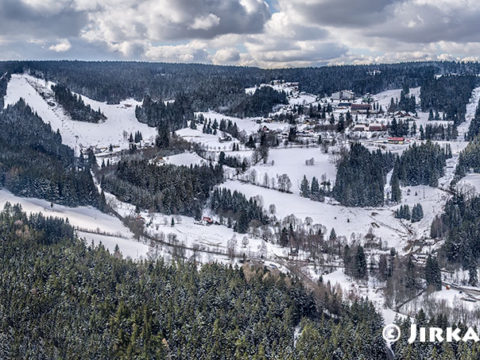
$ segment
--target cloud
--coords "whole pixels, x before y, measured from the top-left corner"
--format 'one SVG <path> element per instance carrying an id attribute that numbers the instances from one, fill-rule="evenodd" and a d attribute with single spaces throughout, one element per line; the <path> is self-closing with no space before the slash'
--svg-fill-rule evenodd
<path id="1" fill-rule="evenodd" d="M 26 41 L 33 39 L 41 39 L 45 41 L 58 38 L 59 35 L 66 38 L 77 36 L 82 28 L 87 24 L 87 15 L 85 12 L 76 10 L 71 7 L 71 2 L 63 0 L 58 1 L 48 0 L 44 2 L 36 0 L 0 0 L 0 33 L 6 37 L 13 41 L 19 39 Z"/>
<path id="2" fill-rule="evenodd" d="M 245 45 L 250 57 L 246 59 L 250 64 L 252 61 L 258 65 L 266 67 L 304 66 L 324 64 L 333 59 L 345 54 L 348 49 L 340 43 L 333 41 L 329 31 L 315 23 L 306 22 L 304 18 L 295 12 L 289 11 L 291 3 L 282 0 L 279 4 L 279 11 L 273 14 L 266 24 L 264 33 L 255 35 L 248 36 L 245 40 Z"/>
<path id="3" fill-rule="evenodd" d="M 209 54 L 203 47 L 198 45 L 194 43 L 188 43 L 190 44 L 180 45 L 152 46 L 147 49 L 145 54 L 147 58 L 158 61 L 171 62 L 185 62 L 202 63 L 209 62 Z"/>
<path id="4" fill-rule="evenodd" d="M 480 15 L 480 2 L 472 0 L 268 0 L 181 0 L 0 0 L 0 57 L 5 58 L 48 58 L 117 59 L 252 65 L 266 67 L 305 66 L 339 63 L 387 62 L 409 60 L 448 59 L 476 59 L 480 51 L 480 34 L 478 22 Z"/>
<path id="5" fill-rule="evenodd" d="M 63 52 L 67 51 L 71 48 L 71 44 L 68 39 L 62 39 L 57 43 L 53 45 L 50 46 L 49 49 L 50 50 L 57 52 Z"/>
<path id="6" fill-rule="evenodd" d="M 377 36 L 412 43 L 429 43 L 441 41 L 452 41 L 457 42 L 476 41 L 480 41 L 479 23 L 480 13 L 480 4 L 478 1 L 464 0 L 454 1 L 440 0 L 436 1 L 426 0 L 411 0 L 394 3 L 394 5 L 386 8 L 384 15 L 387 21 L 380 24 L 373 23 L 369 28 L 365 29 L 366 36 Z"/>
<path id="7" fill-rule="evenodd" d="M 195 19 L 192 25 L 190 25 L 191 28 L 197 30 L 207 30 L 215 26 L 218 26 L 220 22 L 220 18 L 216 15 L 211 13 L 207 15 L 209 16 L 199 17 L 195 18 Z"/>
<path id="8" fill-rule="evenodd" d="M 395 0 L 301 0 L 279 0 L 280 7 L 310 23 L 324 26 L 347 27 L 355 27 L 369 25 L 375 22 L 383 22 L 382 13 L 388 5 L 395 4 Z"/>
<path id="9" fill-rule="evenodd" d="M 189 0 L 140 0 L 125 0 L 120 2 L 116 0 L 105 0 L 99 6 L 99 10 L 89 14 L 89 24 L 82 34 L 88 40 L 97 39 L 110 44 L 117 42 L 144 39 L 152 42 L 161 41 L 173 41 L 193 39 L 211 39 L 222 34 L 248 34 L 261 32 L 265 23 L 271 15 L 267 5 L 263 0 L 203 0 L 193 2 Z"/>
<path id="10" fill-rule="evenodd" d="M 238 50 L 234 48 L 224 48 L 226 49 L 221 49 L 217 51 L 216 52 L 212 59 L 214 64 L 232 64 L 236 63 L 240 61 L 240 54 Z"/>

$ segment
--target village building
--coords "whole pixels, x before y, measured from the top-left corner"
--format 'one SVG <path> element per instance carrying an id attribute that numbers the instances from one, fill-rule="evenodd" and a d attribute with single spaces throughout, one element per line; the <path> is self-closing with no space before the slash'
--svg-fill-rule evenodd
<path id="1" fill-rule="evenodd" d="M 403 137 L 389 137 L 388 139 L 388 143 L 393 144 L 404 144 L 405 142 L 405 138 Z"/>
<path id="2" fill-rule="evenodd" d="M 355 95 L 353 91 L 349 90 L 341 90 L 341 91 L 333 93 L 332 92 L 331 98 L 334 100 L 353 100 L 355 99 Z"/>

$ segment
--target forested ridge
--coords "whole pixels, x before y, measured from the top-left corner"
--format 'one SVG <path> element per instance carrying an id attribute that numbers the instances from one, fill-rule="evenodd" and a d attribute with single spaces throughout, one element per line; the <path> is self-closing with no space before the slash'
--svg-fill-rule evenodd
<path id="1" fill-rule="evenodd" d="M 0 73 L 0 108 L 1 110 L 4 106 L 4 97 L 6 93 L 8 82 L 10 79 L 10 74 L 7 72 L 3 73 Z"/>
<path id="2" fill-rule="evenodd" d="M 342 305 L 325 286 L 324 301 L 316 303 L 298 281 L 265 269 L 244 267 L 240 269 L 215 264 L 203 265 L 200 269 L 193 263 L 179 263 L 167 264 L 161 260 L 136 263 L 108 253 L 103 247 L 92 248 L 74 238 L 72 228 L 62 220 L 43 217 L 39 215 L 26 216 L 19 206 L 8 205 L 0 215 L 0 277 L 2 313 L 0 324 L 0 358 L 45 359 L 152 359 L 323 359 L 343 359 L 347 357 L 372 359 L 386 358 L 385 345 L 381 337 L 382 319 L 371 304 L 363 301 L 355 302 L 352 306 Z M 294 343 L 294 329 L 300 324 L 303 331 Z M 322 314 L 326 309 L 333 317 Z"/>
<path id="3" fill-rule="evenodd" d="M 312 68 L 273 69 L 269 70 L 250 67 L 218 66 L 210 65 L 126 62 L 39 61 L 0 62 L 0 72 L 18 73 L 28 70 L 37 76 L 65 85 L 75 92 L 96 100 L 116 103 L 127 98 L 134 98 L 140 102 L 147 95 L 156 100 L 162 99 L 167 100 L 175 98 L 183 92 L 192 102 L 192 110 L 197 111 L 205 111 L 211 109 L 222 111 L 242 108 L 250 96 L 244 93 L 245 88 L 278 79 L 293 82 L 299 82 L 300 90 L 323 96 L 342 89 L 350 89 L 358 94 L 375 93 L 388 89 L 401 88 L 405 85 L 410 87 L 421 86 L 426 82 L 433 82 L 435 74 L 451 73 L 468 75 L 478 73 L 480 65 L 476 63 L 436 62 L 422 62 L 391 64 L 330 66 Z"/>

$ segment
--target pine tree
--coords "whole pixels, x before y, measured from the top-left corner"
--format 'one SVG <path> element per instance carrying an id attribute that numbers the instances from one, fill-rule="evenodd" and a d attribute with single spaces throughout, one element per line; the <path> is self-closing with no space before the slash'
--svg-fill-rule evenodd
<path id="1" fill-rule="evenodd" d="M 435 290 L 439 291 L 440 290 L 441 290 L 442 283 L 441 276 L 441 271 L 436 258 L 434 258 L 430 255 L 429 255 L 426 262 L 425 271 L 425 279 L 428 287 L 429 286 L 433 286 Z"/>
<path id="2" fill-rule="evenodd" d="M 300 189 L 301 193 L 301 196 L 304 197 L 308 198 L 310 195 L 310 188 L 309 183 L 305 175 L 304 175 L 303 179 L 301 183 Z"/>
<path id="3" fill-rule="evenodd" d="M 360 279 L 366 279 L 368 274 L 367 269 L 367 263 L 366 258 L 363 247 L 359 245 L 356 250 L 356 252 L 354 260 L 354 276 Z"/>
<path id="4" fill-rule="evenodd" d="M 412 223 L 420 221 L 423 217 L 423 209 L 421 205 L 422 204 L 417 204 L 412 208 L 411 219 Z"/>
<path id="5" fill-rule="evenodd" d="M 397 173 L 394 168 L 391 180 L 391 201 L 396 202 L 398 202 L 397 203 L 401 201 L 401 194 L 400 184 Z"/>
<path id="6" fill-rule="evenodd" d="M 312 180 L 311 184 L 311 188 L 310 193 L 314 196 L 318 195 L 320 191 L 320 189 L 318 181 L 316 177 L 313 177 Z"/>
<path id="7" fill-rule="evenodd" d="M 332 228 L 330 234 L 329 238 L 331 242 L 332 241 L 337 239 L 337 236 L 334 228 Z"/>
<path id="8" fill-rule="evenodd" d="M 471 263 L 468 270 L 469 270 L 469 285 L 473 286 L 477 286 L 478 282 L 478 277 L 477 268 L 475 264 Z"/>

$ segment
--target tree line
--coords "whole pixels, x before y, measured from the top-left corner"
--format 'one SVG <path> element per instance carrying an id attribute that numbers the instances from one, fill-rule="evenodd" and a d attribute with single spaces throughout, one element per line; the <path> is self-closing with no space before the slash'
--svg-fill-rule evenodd
<path id="1" fill-rule="evenodd" d="M 51 88 L 54 93 L 54 97 L 55 99 L 71 117 L 73 120 L 97 123 L 101 121 L 106 119 L 105 115 L 99 110 L 101 109 L 96 110 L 92 109 L 90 105 L 86 105 L 81 97 L 76 94 L 74 94 L 65 86 L 61 84 L 53 85 L 52 84 Z"/>
<path id="2" fill-rule="evenodd" d="M 35 197 L 70 206 L 87 205 L 98 206 L 100 199 L 89 170 L 94 161 L 93 153 L 85 154 L 75 157 L 72 149 L 62 144 L 60 132 L 53 132 L 49 124 L 45 124 L 21 98 L 15 105 L 9 106 L 0 113 L 0 184 L 15 194 L 20 196 Z"/>
<path id="3" fill-rule="evenodd" d="M 393 166 L 394 160 L 394 155 L 389 152 L 384 154 L 379 150 L 372 152 L 359 143 L 353 143 L 348 152 L 343 155 L 338 165 L 336 180 L 333 189 L 333 195 L 335 199 L 345 206 L 356 206 L 360 207 L 373 206 L 381 206 L 384 202 L 384 188 L 387 174 Z"/>
<path id="4" fill-rule="evenodd" d="M 178 166 L 167 164 L 159 166 L 150 163 L 146 160 L 122 160 L 117 165 L 103 170 L 102 183 L 102 188 L 118 197 L 122 201 L 128 202 L 140 208 L 168 214 L 180 214 L 200 218 L 202 209 L 213 187 L 223 180 L 223 170 L 220 165 L 214 166 L 210 165 Z"/>

